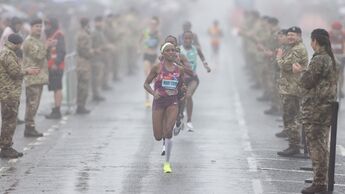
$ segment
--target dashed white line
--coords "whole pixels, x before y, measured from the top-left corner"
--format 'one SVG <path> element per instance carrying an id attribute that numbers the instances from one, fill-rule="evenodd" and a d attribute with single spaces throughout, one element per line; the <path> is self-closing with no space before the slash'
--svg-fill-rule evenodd
<path id="1" fill-rule="evenodd" d="M 17 162 L 19 160 L 17 159 L 11 159 L 7 162 L 9 163 L 13 163 L 12 164 Z"/>
<path id="2" fill-rule="evenodd" d="M 253 179 L 252 181 L 252 185 L 254 189 L 254 193 L 257 194 L 263 194 L 263 190 L 261 181 L 257 179 Z"/>
<path id="3" fill-rule="evenodd" d="M 55 131 L 55 129 L 51 128 L 50 128 L 46 131 L 51 132 Z"/>
<path id="4" fill-rule="evenodd" d="M 255 158 L 251 157 L 248 157 L 247 159 L 249 167 L 249 171 L 252 172 L 257 172 L 258 169 L 257 164 Z"/>
<path id="5" fill-rule="evenodd" d="M 337 145 L 337 147 L 340 152 L 341 156 L 345 156 L 345 147 L 341 145 Z"/>
<path id="6" fill-rule="evenodd" d="M 23 150 L 24 152 L 30 150 L 30 148 L 26 147 L 24 147 Z"/>

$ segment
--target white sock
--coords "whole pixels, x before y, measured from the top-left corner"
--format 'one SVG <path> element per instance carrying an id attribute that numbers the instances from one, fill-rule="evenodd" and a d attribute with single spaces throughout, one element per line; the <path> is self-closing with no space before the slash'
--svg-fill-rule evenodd
<path id="1" fill-rule="evenodd" d="M 167 139 L 165 139 L 166 153 L 166 162 L 169 162 L 170 160 L 170 156 L 172 148 L 172 139 L 165 138 Z"/>

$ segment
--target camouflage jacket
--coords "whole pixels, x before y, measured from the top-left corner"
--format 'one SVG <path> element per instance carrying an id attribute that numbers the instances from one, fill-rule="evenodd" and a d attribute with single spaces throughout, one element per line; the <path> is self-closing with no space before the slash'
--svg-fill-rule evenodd
<path id="1" fill-rule="evenodd" d="M 91 67 L 90 60 L 91 60 L 93 55 L 92 50 L 92 41 L 91 36 L 88 32 L 83 29 L 82 29 L 78 32 L 77 37 L 77 46 L 76 51 L 77 49 L 78 60 L 76 66 L 76 70 L 80 72 L 82 71 L 84 72 L 86 71 L 87 72 L 91 71 Z"/>
<path id="2" fill-rule="evenodd" d="M 93 56 L 93 60 L 96 62 L 104 62 L 105 60 L 105 54 L 107 42 L 106 43 L 106 38 L 104 34 L 103 30 L 97 29 L 96 28 L 92 34 L 92 47 L 94 50 L 98 50 L 99 53 Z"/>
<path id="3" fill-rule="evenodd" d="M 80 58 L 89 59 L 93 58 L 92 57 L 92 41 L 91 36 L 88 32 L 83 29 L 82 29 L 78 32 L 77 37 L 77 47 L 76 45 L 77 54 Z"/>
<path id="4" fill-rule="evenodd" d="M 327 54 L 323 47 L 320 51 L 315 53 L 312 58 L 310 63 L 307 68 L 302 74 L 300 78 L 300 84 L 303 89 L 302 104 L 302 117 L 303 122 L 308 122 L 324 124 L 329 125 L 330 121 L 331 102 L 336 101 L 337 87 L 337 71 L 333 64 L 331 57 Z"/>
<path id="5" fill-rule="evenodd" d="M 303 68 L 306 68 L 308 64 L 308 56 L 307 51 L 304 44 L 302 42 L 298 42 L 285 52 L 283 57 L 278 59 L 277 60 L 280 70 L 279 89 L 279 93 L 289 95 L 300 96 L 301 94 L 300 88 L 298 83 L 300 74 L 297 74 L 293 73 L 292 69 L 292 65 L 295 63 L 299 63 Z"/>
<path id="6" fill-rule="evenodd" d="M 24 73 L 21 66 L 15 53 L 15 45 L 7 41 L 5 44 L 4 48 L 0 51 L 0 100 L 5 100 L 10 99 L 19 100 L 20 98 L 22 85 L 24 74 Z"/>
<path id="7" fill-rule="evenodd" d="M 25 76 L 25 81 L 26 87 L 33 85 L 40 85 L 47 84 L 48 82 L 48 75 L 47 71 L 48 67 L 47 60 L 47 50 L 45 46 L 43 41 L 32 36 L 30 36 L 25 39 L 23 46 L 24 59 L 23 63 L 25 68 L 30 67 L 37 67 L 41 69 L 40 73 L 36 76 L 31 75 Z"/>

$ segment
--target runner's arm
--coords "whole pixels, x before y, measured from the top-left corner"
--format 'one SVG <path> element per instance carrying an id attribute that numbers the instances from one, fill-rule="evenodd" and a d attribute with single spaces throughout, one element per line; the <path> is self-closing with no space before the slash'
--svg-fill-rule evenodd
<path id="1" fill-rule="evenodd" d="M 156 78 L 159 67 L 159 65 L 154 65 L 156 66 L 153 66 L 151 70 L 144 83 L 144 87 L 147 92 L 154 96 L 155 96 L 155 92 L 154 91 L 150 85 L 155 78 Z"/>
<path id="2" fill-rule="evenodd" d="M 211 72 L 211 70 L 208 64 L 205 59 L 204 55 L 200 48 L 197 48 L 197 51 L 200 58 L 204 66 L 204 68 L 208 71 L 206 72 Z"/>
<path id="3" fill-rule="evenodd" d="M 180 54 L 180 58 L 183 66 L 184 68 L 184 73 L 185 73 L 191 76 L 195 76 L 194 72 L 193 71 L 187 58 L 182 54 Z"/>

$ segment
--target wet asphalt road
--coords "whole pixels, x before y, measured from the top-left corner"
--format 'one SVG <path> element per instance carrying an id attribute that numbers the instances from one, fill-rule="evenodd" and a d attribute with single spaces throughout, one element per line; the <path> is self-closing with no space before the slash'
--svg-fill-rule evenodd
<path id="1" fill-rule="evenodd" d="M 304 180 L 312 176 L 311 172 L 301 171 L 300 167 L 310 166 L 310 160 L 282 158 L 275 153 L 287 147 L 287 141 L 273 137 L 275 133 L 281 130 L 279 117 L 266 116 L 262 113 L 269 105 L 254 100 L 261 95 L 260 91 L 250 89 L 250 79 L 245 72 L 238 40 L 226 38 L 227 46 L 222 47 L 220 64 L 211 64 L 215 69 L 211 74 L 207 74 L 199 68 L 201 83 L 195 95 L 195 110 L 193 122 L 195 129 L 194 133 L 184 131 L 173 139 L 173 149 L 171 159 L 173 174 L 164 174 L 161 167 L 165 157 L 160 156 L 161 142 L 154 141 L 151 124 L 151 110 L 143 108 L 144 91 L 142 86 L 144 79 L 141 69 L 136 76 L 124 78 L 113 85 L 115 90 L 106 93 L 107 102 L 97 104 L 91 103 L 92 114 L 85 116 L 67 115 L 60 121 L 48 121 L 43 118 L 43 113 L 47 113 L 51 102 L 42 103 L 37 120 L 39 130 L 45 132 L 45 137 L 36 139 L 23 138 L 23 126 L 18 127 L 15 136 L 14 147 L 24 152 L 24 157 L 17 160 L 0 160 L 0 192 L 11 194 L 33 194 L 42 193 L 63 194 L 86 193 L 94 194 L 103 193 L 126 193 L 209 194 L 287 194 L 298 193 L 305 185 Z M 344 102 L 339 114 L 339 131 L 336 170 L 336 193 L 345 193 L 345 145 Z M 205 34 L 201 33 L 200 37 L 207 53 L 208 49 Z M 197 22 L 196 29 L 201 28 L 202 24 Z M 200 3 L 197 8 L 203 8 L 205 4 Z"/>
<path id="2" fill-rule="evenodd" d="M 245 75 L 240 56 L 233 45 L 225 49 L 234 56 L 229 60 L 223 51 L 222 63 L 216 66 L 215 71 L 208 75 L 200 70 L 201 84 L 195 96 L 195 112 L 193 121 L 196 131 L 192 133 L 184 131 L 173 139 L 174 144 L 171 161 L 173 170 L 173 174 L 163 174 L 162 169 L 164 157 L 160 156 L 161 142 L 154 142 L 151 126 L 151 111 L 143 107 L 144 95 L 142 85 L 144 77 L 140 75 L 123 79 L 114 85 L 115 90 L 106 93 L 107 101 L 98 105 L 91 103 L 92 113 L 87 116 L 67 115 L 60 122 L 46 121 L 40 113 L 38 117 L 40 129 L 45 132 L 45 137 L 36 139 L 22 138 L 23 126 L 17 128 L 15 140 L 15 147 L 25 152 L 24 157 L 17 160 L 0 160 L 0 189 L 2 193 L 68 193 L 210 193 L 258 194 L 263 193 L 297 193 L 305 186 L 303 180 L 311 177 L 311 173 L 299 170 L 303 166 L 310 166 L 310 161 L 302 159 L 288 159 L 275 156 L 276 152 L 286 147 L 286 140 L 274 138 L 274 133 L 280 130 L 277 117 L 266 116 L 262 113 L 269 105 L 254 100 L 262 93 L 249 89 L 249 78 Z M 343 154 L 339 148 L 337 161 L 336 192 L 345 193 L 345 171 Z M 345 126 L 340 119 L 339 147 L 344 143 L 344 136 L 341 129 Z M 342 107 L 340 118 L 345 111 Z M 47 110 L 42 106 L 41 113 Z"/>

